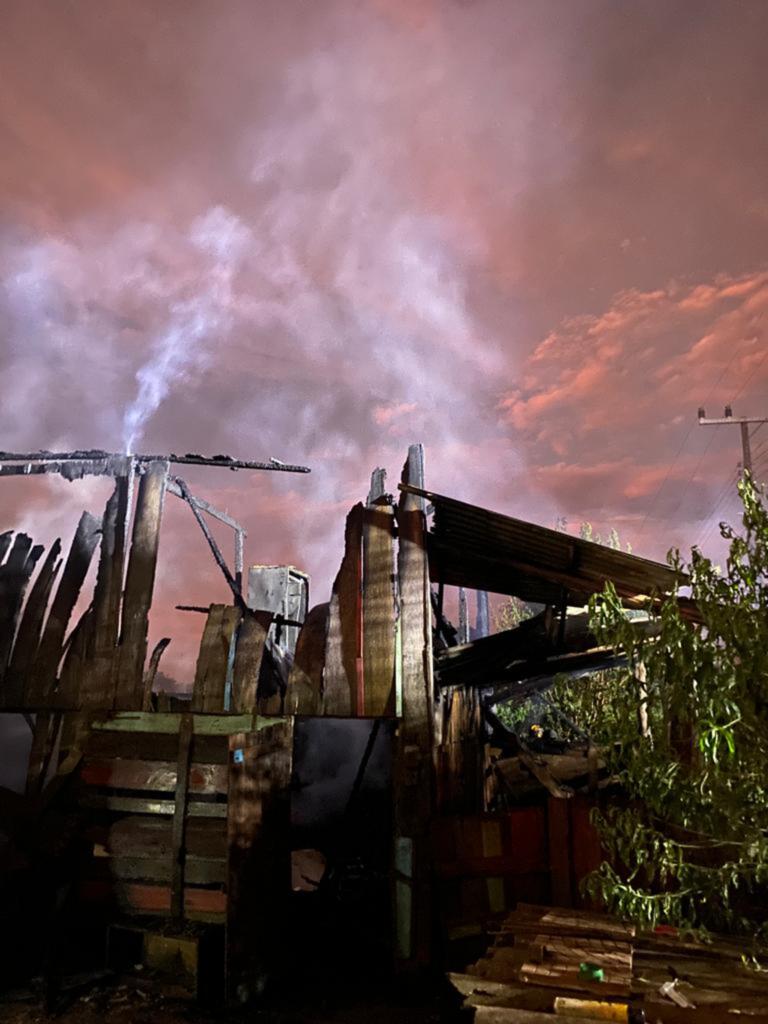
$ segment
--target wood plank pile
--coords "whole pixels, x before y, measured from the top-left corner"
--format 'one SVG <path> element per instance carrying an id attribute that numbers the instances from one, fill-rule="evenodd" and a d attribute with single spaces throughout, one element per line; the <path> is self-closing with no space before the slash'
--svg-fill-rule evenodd
<path id="1" fill-rule="evenodd" d="M 634 926 L 602 913 L 520 904 L 499 924 L 492 947 L 466 974 L 450 974 L 450 980 L 478 1022 L 489 1024 L 543 1024 L 547 1021 L 603 1020 L 709 1024 L 722 1024 L 743 1019 L 768 1023 L 768 980 L 741 964 L 742 945 L 724 938 L 710 943 L 684 940 L 676 931 L 637 934 Z"/>

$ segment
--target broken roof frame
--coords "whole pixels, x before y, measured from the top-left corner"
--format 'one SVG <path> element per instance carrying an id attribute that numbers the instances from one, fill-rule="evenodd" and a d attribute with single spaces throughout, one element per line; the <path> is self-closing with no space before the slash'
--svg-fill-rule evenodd
<path id="1" fill-rule="evenodd" d="M 68 452 L 54 452 L 43 450 L 33 453 L 0 452 L 0 477 L 56 474 L 70 481 L 88 476 L 127 476 L 131 482 L 136 475 L 141 475 L 152 463 L 194 465 L 222 468 L 295 473 L 310 473 L 310 467 L 285 463 L 272 457 L 269 461 L 238 460 L 226 455 L 207 457 L 195 453 L 162 455 L 130 454 L 111 453 L 100 449 L 87 449 Z M 167 474 L 166 490 L 185 501 L 189 506 L 232 593 L 235 604 L 244 609 L 245 602 L 242 595 L 245 529 L 239 522 L 207 501 L 193 495 L 185 481 L 179 477 Z M 204 517 L 203 512 L 234 530 L 234 572 L 231 571 Z"/>

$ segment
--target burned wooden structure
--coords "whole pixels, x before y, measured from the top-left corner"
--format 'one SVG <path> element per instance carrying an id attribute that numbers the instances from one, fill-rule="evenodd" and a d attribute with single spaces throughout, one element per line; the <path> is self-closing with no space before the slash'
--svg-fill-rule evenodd
<path id="1" fill-rule="evenodd" d="M 385 491 L 385 472 L 375 470 L 367 500 L 353 507 L 346 520 L 343 558 L 328 602 L 309 607 L 304 574 L 286 567 L 259 567 L 245 594 L 244 531 L 236 521 L 195 496 L 170 467 L 190 463 L 234 469 L 302 472 L 303 467 L 196 456 L 117 456 L 99 451 L 0 455 L 0 477 L 56 472 L 74 480 L 91 473 L 114 477 L 115 487 L 100 518 L 84 512 L 65 558 L 58 541 L 46 552 L 21 533 L 0 535 L 0 709 L 26 715 L 34 731 L 27 781 L 29 806 L 41 808 L 65 794 L 76 808 L 88 853 L 79 869 L 78 898 L 109 920 L 156 917 L 170 926 L 192 921 L 221 928 L 225 937 L 227 998 L 236 1003 L 257 994 L 276 954 L 274 934 L 290 889 L 289 807 L 295 721 L 304 717 L 389 719 L 397 723 L 393 749 L 391 867 L 393 956 L 401 968 L 423 968 L 435 959 L 435 904 L 449 905 L 463 885 L 481 897 L 465 914 L 459 892 L 454 926 L 506 911 L 534 882 L 538 900 L 571 901 L 579 866 L 563 859 L 589 811 L 581 800 L 569 800 L 534 757 L 527 766 L 548 792 L 545 807 L 491 814 L 489 695 L 541 688 L 558 672 L 582 673 L 616 662 L 617 653 L 599 647 L 574 610 L 611 580 L 628 607 L 645 608 L 675 584 L 674 574 L 663 566 L 424 490 L 423 449 L 410 447 L 396 499 Z M 233 595 L 230 604 L 194 609 L 207 615 L 193 683 L 186 700 L 153 692 L 165 640 L 148 651 L 148 631 L 164 502 L 169 493 L 187 502 Z M 513 630 L 469 640 L 465 616 L 460 638 L 443 610 L 445 587 L 520 597 L 544 606 L 542 614 Z M 206 516 L 215 517 L 234 531 L 234 559 L 229 563 L 208 528 Z M 92 559 L 99 562 L 92 599 L 80 595 Z M 479 633 L 488 632 L 488 602 L 479 598 Z"/>

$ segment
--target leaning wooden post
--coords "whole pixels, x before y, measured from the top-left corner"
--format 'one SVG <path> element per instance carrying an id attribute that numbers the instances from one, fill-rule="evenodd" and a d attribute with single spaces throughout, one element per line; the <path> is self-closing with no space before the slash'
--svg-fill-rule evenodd
<path id="1" fill-rule="evenodd" d="M 426 526 L 424 500 L 420 497 L 403 491 L 397 511 L 399 534 L 398 569 L 400 596 L 402 715 L 397 731 L 394 759 L 394 925 L 396 961 L 403 970 L 427 967 L 431 959 L 432 909 L 430 877 L 429 832 L 433 801 L 433 695 L 430 586 L 426 546 Z M 423 450 L 421 445 L 411 445 L 403 474 L 403 482 L 423 487 Z"/>

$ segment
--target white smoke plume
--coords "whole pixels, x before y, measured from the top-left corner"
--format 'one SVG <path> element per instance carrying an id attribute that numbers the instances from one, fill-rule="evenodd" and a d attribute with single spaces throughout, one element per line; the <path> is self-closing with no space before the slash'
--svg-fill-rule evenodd
<path id="1" fill-rule="evenodd" d="M 215 207 L 193 222 L 189 234 L 190 245 L 204 257 L 199 294 L 170 302 L 168 324 L 152 347 L 149 359 L 137 370 L 138 393 L 126 410 L 123 419 L 123 444 L 125 453 L 133 454 L 136 443 L 142 436 L 148 420 L 175 386 L 182 385 L 192 374 L 201 372 L 209 364 L 213 344 L 228 334 L 234 316 L 232 282 L 251 239 L 250 234 L 234 215 L 220 207 Z"/>

